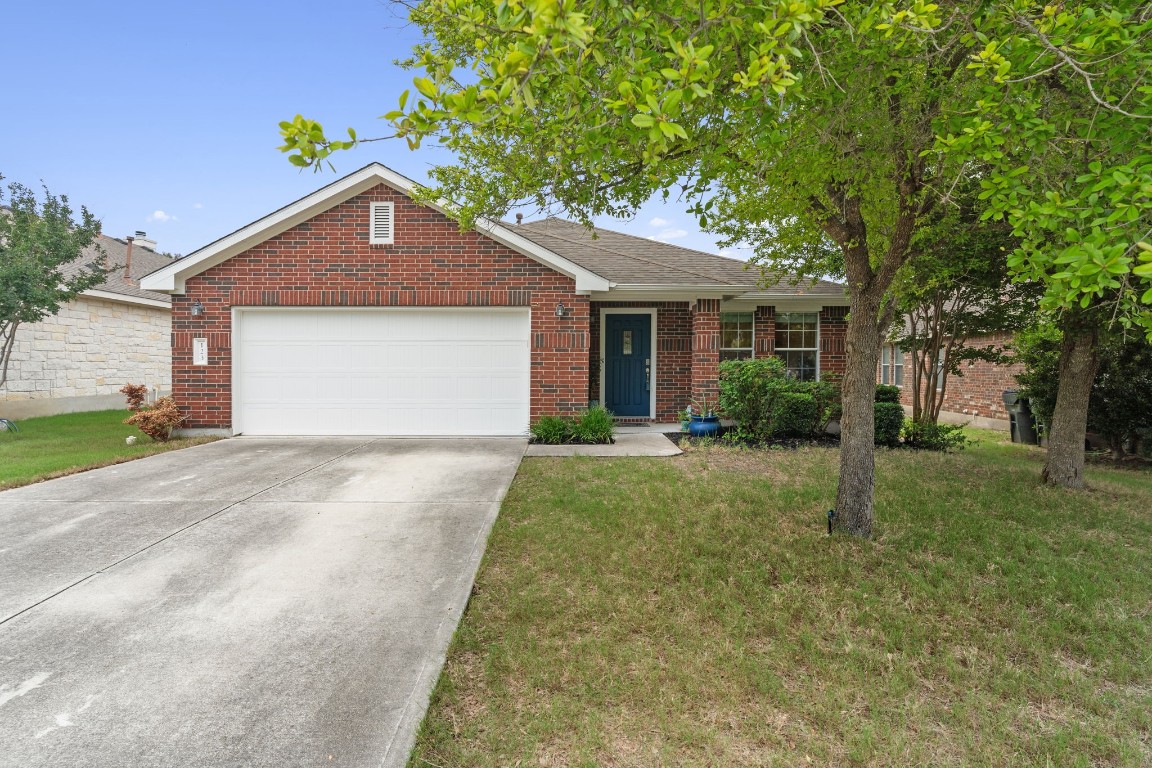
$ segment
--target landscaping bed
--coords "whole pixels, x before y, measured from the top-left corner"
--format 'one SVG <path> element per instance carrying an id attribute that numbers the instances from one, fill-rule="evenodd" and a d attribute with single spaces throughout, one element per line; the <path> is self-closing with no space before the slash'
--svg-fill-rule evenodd
<path id="1" fill-rule="evenodd" d="M 794 450 L 807 447 L 837 448 L 839 444 L 839 436 L 830 434 L 772 438 L 767 440 L 733 439 L 725 428 L 721 427 L 717 437 L 697 437 L 684 432 L 674 432 L 664 433 L 667 438 L 682 448 L 686 446 L 703 447 L 718 445 L 757 450 Z"/>
<path id="2" fill-rule="evenodd" d="M 1152 568 L 1152 476 L 1089 466 L 1087 492 L 1044 488 L 1037 480 L 1044 453 L 984 432 L 965 452 L 877 451 L 876 537 L 868 542 L 826 533 L 826 513 L 835 495 L 838 452 L 819 447 L 763 452 L 703 444 L 673 459 L 525 459 L 496 522 L 477 584 L 421 730 L 412 766 L 616 766 L 967 765 L 1142 766 L 1152 762 Z"/>
<path id="3" fill-rule="evenodd" d="M 155 442 L 122 421 L 132 414 L 125 410 L 108 410 L 32 418 L 18 422 L 19 432 L 0 431 L 0 490 L 19 486 L 212 441 L 220 438 L 206 437 L 174 439 L 166 443 Z M 132 435 L 138 437 L 134 445 L 126 445 L 125 438 Z"/>

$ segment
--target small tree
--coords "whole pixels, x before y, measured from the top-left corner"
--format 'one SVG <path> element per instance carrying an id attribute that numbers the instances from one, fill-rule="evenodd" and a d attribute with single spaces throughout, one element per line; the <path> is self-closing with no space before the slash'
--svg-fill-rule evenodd
<path id="1" fill-rule="evenodd" d="M 102 264 L 92 263 L 73 273 L 66 275 L 65 268 L 80 259 L 85 249 L 94 245 L 100 230 L 100 223 L 82 206 L 78 223 L 66 196 L 54 196 L 45 189 L 42 203 L 29 188 L 16 183 L 8 185 L 9 201 L 6 207 L 0 209 L 0 388 L 6 384 L 11 357 L 14 350 L 17 331 L 22 324 L 36 322 L 58 312 L 61 306 L 83 291 L 98 285 L 105 278 L 106 270 Z M 0 188 L 0 203 L 4 203 L 4 191 Z M 99 244 L 94 247 L 102 254 Z"/>
<path id="2" fill-rule="evenodd" d="M 1010 227 L 1002 222 L 980 222 L 974 194 L 966 194 L 958 205 L 942 206 L 940 215 L 917 238 L 911 259 L 896 282 L 897 308 L 901 319 L 890 338 L 911 357 L 910 374 L 914 423 L 936 424 L 947 392 L 949 376 L 963 376 L 962 363 L 979 360 L 1003 364 L 1009 356 L 1004 345 L 973 345 L 972 339 L 1019 330 L 1033 322 L 1042 288 L 1035 282 L 1011 282 L 1005 256 L 1017 246 Z"/>

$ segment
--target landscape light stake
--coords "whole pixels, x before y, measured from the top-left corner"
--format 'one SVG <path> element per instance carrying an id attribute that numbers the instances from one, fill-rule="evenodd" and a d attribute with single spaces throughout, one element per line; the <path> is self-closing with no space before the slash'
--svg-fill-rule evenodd
<path id="1" fill-rule="evenodd" d="M 834 509 L 830 509 L 827 514 L 828 532 L 828 536 L 832 535 L 833 531 L 833 522 L 836 514 Z"/>

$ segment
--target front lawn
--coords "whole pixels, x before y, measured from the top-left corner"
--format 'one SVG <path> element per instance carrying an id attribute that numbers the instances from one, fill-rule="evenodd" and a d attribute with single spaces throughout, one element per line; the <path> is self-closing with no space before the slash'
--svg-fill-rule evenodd
<path id="1" fill-rule="evenodd" d="M 173 440 L 167 443 L 156 443 L 133 427 L 122 423 L 129 413 L 126 409 L 68 414 L 28 419 L 18 422 L 19 432 L 0 432 L 0 490 L 107 465 L 114 464 L 166 451 L 212 441 L 217 438 L 205 437 Z M 125 437 L 137 434 L 138 440 L 135 445 L 126 445 Z"/>
<path id="2" fill-rule="evenodd" d="M 412 766 L 967 766 L 1148 766 L 1152 753 L 1152 473 L 1091 468 L 1089 492 L 1054 491 L 1037 485 L 1043 452 L 983 437 L 981 444 L 954 455 L 880 450 L 877 463 L 877 537 L 868 543 L 826 534 L 826 513 L 835 491 L 837 451 L 826 448 L 753 452 L 725 448 L 695 449 L 676 459 L 525 458 L 496 524 L 475 590 L 420 733 Z"/>

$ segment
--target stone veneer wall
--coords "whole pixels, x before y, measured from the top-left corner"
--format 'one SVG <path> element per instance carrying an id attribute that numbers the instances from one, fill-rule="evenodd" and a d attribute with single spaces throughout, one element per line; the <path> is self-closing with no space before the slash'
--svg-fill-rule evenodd
<path id="1" fill-rule="evenodd" d="M 170 345 L 171 319 L 169 309 L 124 303 L 81 296 L 62 308 L 58 314 L 37 323 L 22 325 L 18 330 L 6 386 L 0 390 L 0 416 L 16 418 L 123 406 L 123 396 L 117 392 L 126 383 L 142 383 L 167 393 L 171 384 Z"/>

